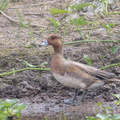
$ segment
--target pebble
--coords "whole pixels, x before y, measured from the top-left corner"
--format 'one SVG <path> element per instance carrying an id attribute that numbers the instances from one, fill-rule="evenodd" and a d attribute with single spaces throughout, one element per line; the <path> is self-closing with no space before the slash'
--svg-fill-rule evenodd
<path id="1" fill-rule="evenodd" d="M 118 7 L 115 5 L 110 5 L 110 9 L 113 10 Z"/>

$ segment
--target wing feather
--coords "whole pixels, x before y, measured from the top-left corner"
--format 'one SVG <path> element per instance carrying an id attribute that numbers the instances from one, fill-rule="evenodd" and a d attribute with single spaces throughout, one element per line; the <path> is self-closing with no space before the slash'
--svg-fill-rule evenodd
<path id="1" fill-rule="evenodd" d="M 112 78 L 116 76 L 116 74 L 107 72 L 102 70 L 100 70 L 94 67 L 90 66 L 84 64 L 71 61 L 71 64 L 75 65 L 77 67 L 81 70 L 85 72 L 94 77 L 96 77 L 100 79 L 108 79 Z"/>

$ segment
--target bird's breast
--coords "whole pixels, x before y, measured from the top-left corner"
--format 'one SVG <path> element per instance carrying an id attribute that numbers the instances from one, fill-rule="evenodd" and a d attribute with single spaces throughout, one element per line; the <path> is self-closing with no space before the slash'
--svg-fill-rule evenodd
<path id="1" fill-rule="evenodd" d="M 52 73 L 56 80 L 62 84 L 66 86 L 67 86 L 75 88 L 85 89 L 87 86 L 83 81 L 82 79 L 78 79 L 74 77 L 69 76 L 66 72 L 64 75 L 60 75 L 60 74 L 53 72 L 55 73 Z"/>

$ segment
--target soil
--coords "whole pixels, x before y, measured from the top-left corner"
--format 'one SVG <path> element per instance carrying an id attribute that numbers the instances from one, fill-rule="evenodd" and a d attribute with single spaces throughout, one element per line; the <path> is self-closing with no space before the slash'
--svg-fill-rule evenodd
<path id="1" fill-rule="evenodd" d="M 49 9 L 51 8 L 66 9 L 70 4 L 70 0 L 61 0 L 57 2 L 44 1 L 40 0 L 13 0 L 3 12 L 10 17 L 15 20 L 19 21 L 17 9 L 21 14 L 24 22 L 31 21 L 31 27 L 29 28 L 22 27 L 16 22 L 7 18 L 7 17 L 0 13 L 0 77 L 0 98 L 4 99 L 9 98 L 11 99 L 16 98 L 20 99 L 20 102 L 24 103 L 28 106 L 22 112 L 23 120 L 30 120 L 28 119 L 36 120 L 45 119 L 45 116 L 49 116 L 50 120 L 57 119 L 60 115 L 62 110 L 62 118 L 65 114 L 69 119 L 75 120 L 80 119 L 85 120 L 85 116 L 94 115 L 98 112 L 100 112 L 100 110 L 97 111 L 98 107 L 95 105 L 97 102 L 101 102 L 105 105 L 112 106 L 115 110 L 115 106 L 111 103 L 116 99 L 110 94 L 120 94 L 120 83 L 113 83 L 109 85 L 106 85 L 96 89 L 87 91 L 84 102 L 79 105 L 73 106 L 63 104 L 63 99 L 71 99 L 74 93 L 74 89 L 62 85 L 55 80 L 50 71 L 30 70 L 25 70 L 21 72 L 16 72 L 13 74 L 5 75 L 1 75 L 2 73 L 6 73 L 15 70 L 26 68 L 25 61 L 31 64 L 38 67 L 49 68 L 49 64 L 53 53 L 53 49 L 49 46 L 45 47 L 37 47 L 43 41 L 44 41 L 47 36 L 53 32 L 54 28 L 50 23 L 49 18 L 53 18 L 58 21 L 61 22 L 61 26 L 57 30 L 57 34 L 61 35 L 65 43 L 79 40 L 83 40 L 82 38 L 75 29 L 75 28 L 71 23 L 66 28 L 66 22 L 68 17 L 74 17 L 83 15 L 86 20 L 90 21 L 94 20 L 95 25 L 94 26 L 89 40 L 113 40 L 117 42 L 82 42 L 68 45 L 64 45 L 64 55 L 66 59 L 68 59 L 86 64 L 87 64 L 83 57 L 84 55 L 88 55 L 90 58 L 93 66 L 99 68 L 112 64 L 119 63 L 120 61 L 120 49 L 115 53 L 110 52 L 113 46 L 120 46 L 120 14 L 112 15 L 104 15 L 103 11 L 99 11 L 95 16 L 92 10 L 87 8 L 74 14 L 58 15 L 54 16 L 54 17 L 50 14 Z M 120 8 L 120 2 L 116 0 L 115 2 L 109 4 L 109 12 L 119 12 Z M 102 25 L 109 23 L 113 23 L 117 24 L 110 28 L 110 35 L 107 34 L 106 29 Z M 86 34 L 85 39 L 91 29 L 90 25 L 82 26 L 84 35 Z M 110 72 L 114 70 L 116 71 L 120 71 L 120 66 L 114 66 L 106 69 L 106 71 Z M 78 94 L 78 97 L 81 97 L 82 93 L 81 89 Z M 43 32 L 36 32 L 42 30 L 45 29 Z M 120 113 L 117 110 L 116 113 Z M 49 26 L 46 30 L 45 28 Z"/>

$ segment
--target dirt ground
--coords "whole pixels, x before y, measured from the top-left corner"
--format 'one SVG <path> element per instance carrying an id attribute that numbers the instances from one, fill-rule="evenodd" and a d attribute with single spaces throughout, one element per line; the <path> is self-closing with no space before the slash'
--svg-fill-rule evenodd
<path id="1" fill-rule="evenodd" d="M 17 98 L 21 100 L 21 102 L 26 104 L 27 108 L 22 112 L 24 119 L 28 120 L 29 118 L 35 120 L 44 119 L 43 115 L 48 115 L 53 117 L 53 113 L 56 118 L 56 114 L 60 115 L 60 111 L 63 111 L 63 114 L 67 116 L 73 116 L 70 119 L 78 120 L 76 119 L 80 118 L 84 120 L 84 115 L 92 115 L 96 113 L 96 109 L 95 104 L 101 101 L 106 105 L 112 106 L 112 101 L 116 99 L 110 94 L 116 94 L 120 93 L 120 83 L 116 83 L 108 85 L 92 90 L 88 90 L 85 96 L 85 102 L 80 105 L 75 106 L 71 106 L 63 104 L 63 100 L 72 98 L 74 92 L 73 88 L 66 87 L 57 82 L 53 77 L 50 71 L 27 70 L 13 74 L 6 75 L 2 76 L 1 74 L 9 72 L 14 70 L 18 70 L 26 67 L 25 61 L 35 66 L 40 67 L 49 68 L 49 64 L 53 53 L 53 49 L 49 46 L 45 47 L 38 47 L 38 44 L 45 40 L 48 35 L 51 34 L 54 28 L 50 23 L 51 22 L 47 19 L 52 17 L 56 20 L 62 23 L 58 29 L 56 33 L 62 36 L 64 43 L 74 41 L 81 40 L 81 37 L 75 29 L 71 23 L 67 28 L 66 23 L 67 18 L 72 17 L 72 15 L 76 15 L 80 17 L 83 15 L 86 20 L 90 21 L 94 20 L 94 26 L 89 40 L 109 40 L 111 39 L 117 42 L 84 42 L 68 45 L 64 45 L 64 54 L 65 58 L 87 64 L 83 58 L 85 54 L 89 56 L 92 62 L 92 66 L 99 68 L 106 66 L 111 64 L 120 63 L 120 49 L 114 54 L 110 51 L 113 46 L 120 46 L 120 14 L 112 15 L 106 15 L 99 11 L 95 16 L 92 11 L 87 11 L 87 9 L 83 9 L 83 10 L 73 14 L 67 14 L 66 16 L 60 15 L 52 16 L 49 11 L 50 8 L 56 8 L 63 9 L 67 8 L 70 4 L 70 0 L 46 1 L 48 0 L 14 0 L 9 4 L 7 8 L 3 11 L 7 15 L 1 14 L 0 15 L 0 76 L 0 98 L 6 99 L 7 98 Z M 18 22 L 14 21 L 15 20 L 19 21 L 17 11 L 20 12 L 25 23 L 26 22 L 31 21 L 31 28 L 24 28 L 19 26 Z M 117 0 L 109 5 L 109 12 L 120 12 L 120 1 Z M 112 38 L 107 34 L 106 29 L 101 25 L 110 23 L 115 23 L 116 25 L 111 28 L 110 31 Z M 115 70 L 120 71 L 120 66 L 113 66 L 115 67 L 110 67 L 104 70 L 109 71 L 109 72 Z M 83 29 L 83 33 L 88 34 L 90 30 L 89 25 Z M 41 31 L 48 26 L 50 27 L 39 33 L 36 31 Z M 80 90 L 78 96 L 80 97 L 82 93 L 82 90 Z M 25 47 L 30 45 L 31 43 L 31 47 Z M 8 19 L 8 16 L 13 19 Z M 48 65 L 43 63 L 48 62 Z M 32 37 L 29 35 L 32 34 Z M 103 56 L 103 58 L 100 57 Z"/>

